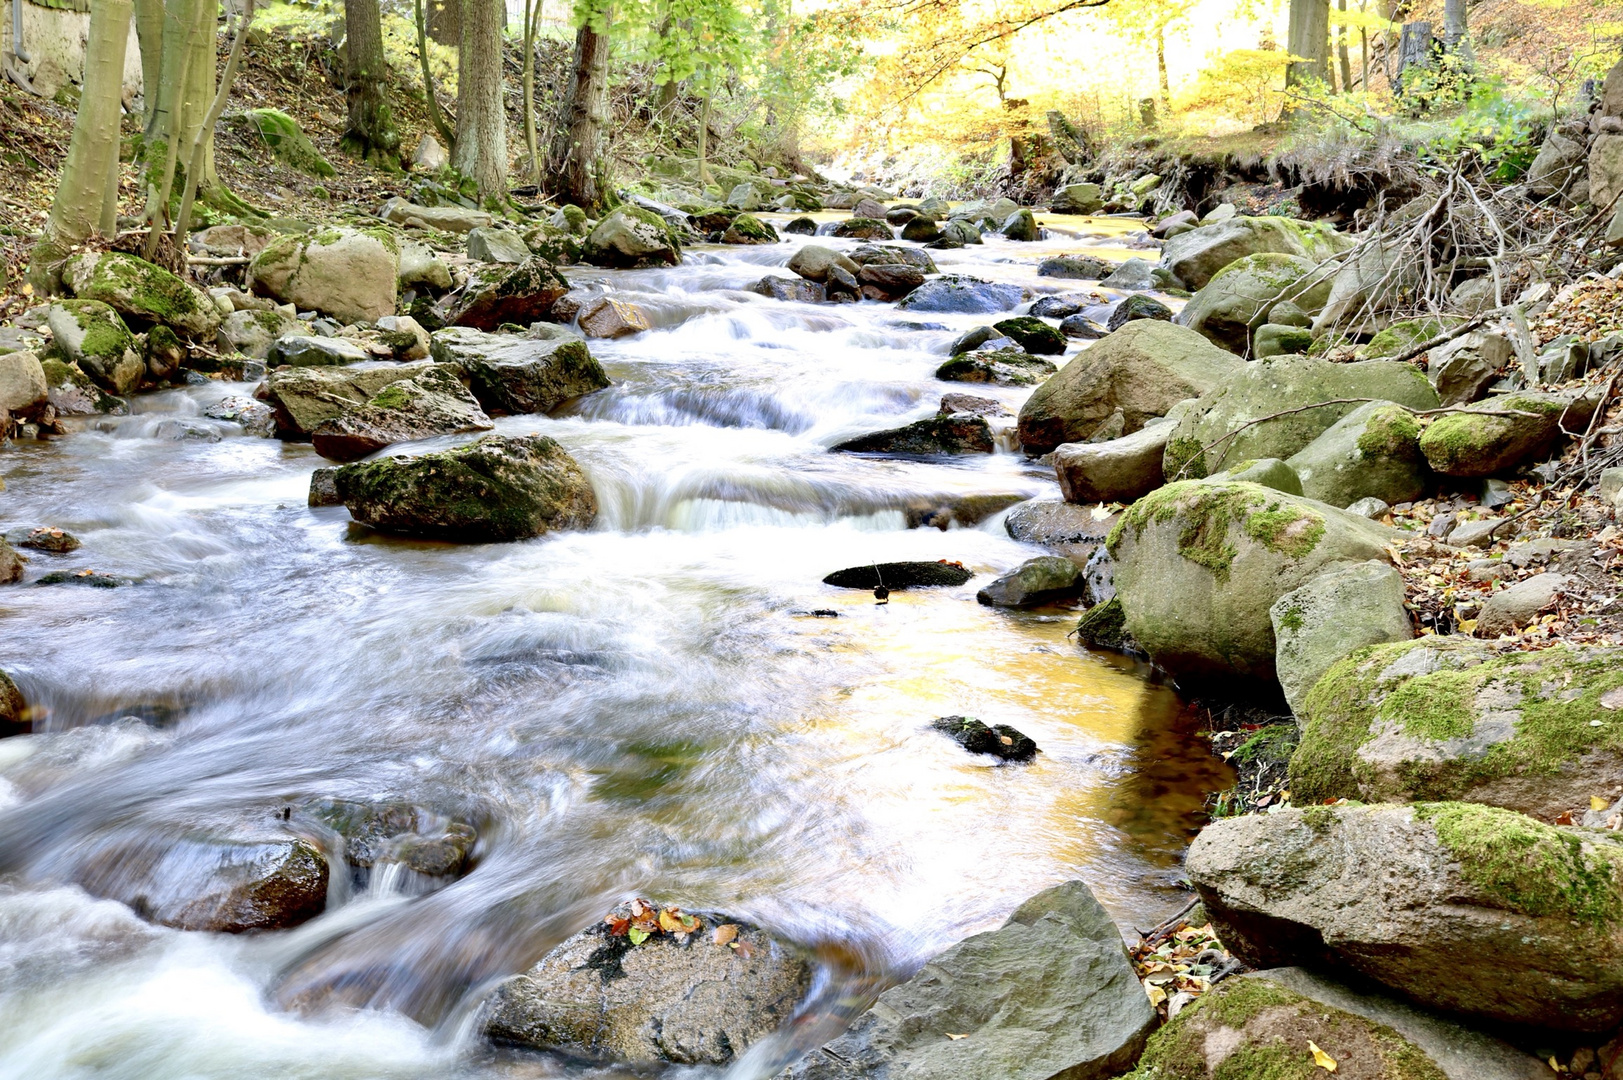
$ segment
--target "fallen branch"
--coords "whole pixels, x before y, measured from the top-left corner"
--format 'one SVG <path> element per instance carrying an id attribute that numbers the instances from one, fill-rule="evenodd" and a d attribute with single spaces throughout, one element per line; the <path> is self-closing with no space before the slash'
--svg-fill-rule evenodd
<path id="1" fill-rule="evenodd" d="M 252 258 L 247 255 L 214 257 L 206 256 L 195 256 L 185 255 L 185 260 L 189 265 L 218 266 L 244 265 L 251 262 Z"/>

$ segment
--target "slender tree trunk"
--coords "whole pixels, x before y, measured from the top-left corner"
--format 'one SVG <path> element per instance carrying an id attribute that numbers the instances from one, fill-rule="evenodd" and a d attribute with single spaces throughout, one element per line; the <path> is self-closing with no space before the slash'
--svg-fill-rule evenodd
<path id="1" fill-rule="evenodd" d="M 215 96 L 196 134 L 189 158 L 188 175 L 180 210 L 177 217 L 173 237 L 177 247 L 184 245 L 195 198 L 205 180 L 216 183 L 209 170 L 205 170 L 204 157 L 212 138 L 213 129 L 224 109 L 241 60 L 243 49 L 253 17 L 255 0 L 241 0 L 241 14 L 238 20 L 231 50 Z"/>
<path id="2" fill-rule="evenodd" d="M 523 42 L 524 53 L 522 72 L 524 136 L 528 161 L 528 171 L 530 182 L 539 186 L 542 172 L 535 112 L 535 46 L 537 27 L 541 12 L 542 0 L 526 0 L 524 9 Z"/>
<path id="3" fill-rule="evenodd" d="M 577 30 L 573 66 L 573 77 L 568 106 L 553 140 L 550 156 L 555 164 L 554 184 L 560 197 L 590 211 L 600 202 L 597 180 L 602 131 L 605 121 L 609 48 L 608 27 L 600 34 L 587 22 Z"/>
<path id="4" fill-rule="evenodd" d="M 460 48 L 463 19 L 463 0 L 430 0 L 430 5 L 427 23 L 427 32 L 438 44 Z"/>
<path id="5" fill-rule="evenodd" d="M 167 0 L 162 77 L 163 98 L 155 115 L 157 130 L 151 133 L 147 161 L 147 197 L 146 217 L 149 231 L 144 253 L 149 260 L 156 254 L 159 236 L 168 220 L 170 198 L 177 169 L 179 146 L 191 144 L 187 134 L 194 109 L 192 98 L 196 83 L 194 72 L 203 42 L 203 23 L 206 18 L 211 30 L 213 22 L 213 5 L 202 0 Z M 212 59 L 212 37 L 210 33 L 207 45 Z M 213 68 L 209 64 L 211 88 Z"/>
<path id="6" fill-rule="evenodd" d="M 501 33 L 503 0 L 466 0 L 462 12 L 462 37 L 459 50 L 457 124 L 453 163 L 460 172 L 476 181 L 480 202 L 505 201 L 507 193 L 507 151 L 505 111 L 502 96 L 502 40 Z"/>
<path id="7" fill-rule="evenodd" d="M 1360 60 L 1361 70 L 1360 87 L 1364 92 L 1368 93 L 1370 89 L 1370 77 L 1369 44 L 1367 28 L 1361 26 L 1359 30 L 1360 40 Z M 1359 13 L 1367 12 L 1368 0 L 1360 0 Z"/>
<path id="8" fill-rule="evenodd" d="M 68 152 L 46 227 L 32 253 L 28 280 L 40 294 L 54 293 L 60 285 L 60 264 L 71 248 L 99 230 L 107 232 L 109 219 L 116 221 L 116 181 L 119 155 L 122 84 L 129 28 L 133 10 L 132 0 L 98 0 L 92 7 L 81 97 Z"/>
<path id="9" fill-rule="evenodd" d="M 1346 24 L 1337 25 L 1337 49 L 1341 89 L 1344 94 L 1351 90 L 1351 69 Z M 1338 10 L 1344 14 L 1347 10 L 1347 0 L 1337 0 Z"/>
<path id="10" fill-rule="evenodd" d="M 345 151 L 387 169 L 397 168 L 400 137 L 384 92 L 385 66 L 378 0 L 345 0 L 348 127 L 340 142 Z"/>
<path id="11" fill-rule="evenodd" d="M 1330 77 L 1328 60 L 1329 46 L 1329 0 L 1291 0 L 1289 12 L 1289 34 L 1287 47 L 1290 54 L 1303 59 L 1288 66 L 1286 77 L 1286 86 L 1301 85 L 1312 78 L 1327 83 Z"/>
<path id="12" fill-rule="evenodd" d="M 150 134 L 162 90 L 161 62 L 164 50 L 165 0 L 135 0 L 135 16 L 139 49 L 141 53 L 143 88 L 143 131 Z"/>
<path id="13" fill-rule="evenodd" d="M 1166 58 L 1165 25 L 1156 25 L 1156 56 L 1162 107 L 1170 111 L 1170 82 Z"/>
<path id="14" fill-rule="evenodd" d="M 454 152 L 455 144 L 454 132 L 439 106 L 436 89 L 430 66 L 427 43 L 427 31 L 423 6 L 424 0 L 414 0 L 414 9 L 418 48 L 426 107 L 432 122 L 449 150 Z"/>
<path id="15" fill-rule="evenodd" d="M 1444 28 L 1443 43 L 1445 52 L 1457 56 L 1461 75 L 1470 75 L 1474 69 L 1474 58 L 1470 41 L 1466 0 L 1445 0 Z"/>
<path id="16" fill-rule="evenodd" d="M 699 182 L 702 188 L 709 188 L 714 182 L 708 166 L 709 129 L 713 105 L 713 92 L 707 78 L 703 93 L 702 105 L 698 131 L 698 150 L 697 157 Z"/>

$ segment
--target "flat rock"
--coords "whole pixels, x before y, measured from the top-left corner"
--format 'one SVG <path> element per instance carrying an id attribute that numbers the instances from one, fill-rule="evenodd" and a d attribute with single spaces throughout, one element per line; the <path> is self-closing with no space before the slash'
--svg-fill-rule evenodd
<path id="1" fill-rule="evenodd" d="M 414 377 L 433 366 L 429 361 L 407 364 L 378 363 L 363 366 L 286 368 L 274 370 L 255 392 L 255 397 L 272 407 L 277 435 L 285 439 L 307 438 L 324 421 L 338 415 L 346 409 L 366 402 L 391 383 Z"/>
<path id="2" fill-rule="evenodd" d="M 607 387 L 610 381 L 583 341 L 570 337 L 547 340 L 484 333 L 466 328 L 448 328 L 434 333 L 430 352 L 436 361 L 458 366 L 464 373 L 473 395 L 490 415 L 516 415 L 551 412 L 570 399 Z"/>
<path id="3" fill-rule="evenodd" d="M 970 351 L 954 357 L 941 365 L 935 373 L 936 378 L 945 381 L 1017 386 L 1027 386 L 1041 383 L 1059 369 L 1052 362 L 1014 348 Z"/>
<path id="4" fill-rule="evenodd" d="M 975 278 L 958 275 L 946 275 L 926 281 L 897 304 L 900 308 L 911 311 L 971 314 L 989 314 L 1013 309 L 1023 300 L 1023 290 L 1017 285 L 986 282 Z"/>
<path id="5" fill-rule="evenodd" d="M 285 335 L 271 344 L 266 355 L 267 364 L 272 367 L 326 367 L 353 364 L 375 359 L 371 354 L 352 341 L 342 338 L 314 336 L 306 329 L 304 332 Z"/>
<path id="6" fill-rule="evenodd" d="M 396 443 L 492 429 L 493 423 L 454 374 L 455 368 L 442 364 L 411 378 L 389 384 L 369 401 L 348 408 L 317 426 L 311 433 L 313 448 L 324 458 L 342 462 L 356 461 Z"/>
<path id="7" fill-rule="evenodd" d="M 974 574 L 958 563 L 918 561 L 906 561 L 874 564 L 849 568 L 831 573 L 822 579 L 824 584 L 842 588 L 869 590 L 879 587 L 896 590 L 918 587 L 955 586 L 967 583 Z"/>
<path id="8" fill-rule="evenodd" d="M 992 453 L 995 448 L 991 430 L 984 418 L 967 414 L 950 414 L 927 418 L 900 428 L 871 433 L 843 441 L 830 448 L 834 452 L 846 452 L 922 455 Z"/>
<path id="9" fill-rule="evenodd" d="M 1096 443 L 1064 443 L 1053 451 L 1055 470 L 1063 496 L 1068 502 L 1086 504 L 1116 502 L 1131 503 L 1164 483 L 1162 468 L 1165 446 L 1173 428 L 1171 421 L 1156 419 L 1131 435 Z"/>

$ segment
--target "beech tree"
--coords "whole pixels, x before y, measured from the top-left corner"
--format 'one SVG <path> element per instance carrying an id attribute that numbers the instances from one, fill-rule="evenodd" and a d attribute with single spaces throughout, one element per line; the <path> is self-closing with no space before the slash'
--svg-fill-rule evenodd
<path id="1" fill-rule="evenodd" d="M 502 82 L 504 0 L 464 0 L 458 58 L 458 85 L 455 141 L 452 164 L 463 175 L 474 179 L 481 202 L 504 201 L 507 197 L 507 134 Z"/>
<path id="2" fill-rule="evenodd" d="M 1286 87 L 1302 85 L 1310 80 L 1329 82 L 1329 0 L 1290 0 L 1287 51 L 1295 58 L 1286 69 Z"/>
<path id="3" fill-rule="evenodd" d="M 551 143 L 551 185 L 559 198 L 590 210 L 598 206 L 602 196 L 599 185 L 602 136 L 607 114 L 608 66 L 610 47 L 609 34 L 612 23 L 612 6 L 600 0 L 580 0 L 575 13 L 579 21 L 573 57 L 571 81 L 566 104 Z"/>
<path id="4" fill-rule="evenodd" d="M 339 142 L 345 151 L 391 171 L 398 169 L 398 155 L 401 139 L 384 93 L 385 64 L 379 0 L 345 0 L 348 128 Z"/>

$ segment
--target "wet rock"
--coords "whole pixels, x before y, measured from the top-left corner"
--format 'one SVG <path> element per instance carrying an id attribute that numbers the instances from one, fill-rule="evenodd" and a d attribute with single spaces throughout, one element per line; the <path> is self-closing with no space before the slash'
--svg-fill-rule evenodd
<path id="1" fill-rule="evenodd" d="M 1120 328 L 1070 361 L 1062 371 L 1034 392 L 1021 409 L 1017 437 L 1028 454 L 1046 453 L 1062 443 L 1090 441 L 1118 408 L 1123 413 L 1125 435 L 1138 431 L 1150 419 L 1165 415 L 1177 402 L 1217 390 L 1246 368 L 1245 361 L 1212 345 L 1197 333 L 1165 322 L 1142 320 Z"/>
<path id="2" fill-rule="evenodd" d="M 1591 1032 L 1611 1029 L 1623 1020 L 1623 882 L 1618 868 L 1623 842 L 1602 831 L 1554 828 L 1508 810 L 1458 803 L 1423 803 L 1414 805 L 1316 807 L 1228 819 L 1205 827 L 1189 850 L 1185 867 L 1221 940 L 1239 959 L 1255 967 L 1329 963 L 1349 969 L 1434 1008 L 1492 1022 Z M 1492 979 L 1461 979 L 1458 974 L 1486 955 L 1496 958 Z"/>
<path id="3" fill-rule="evenodd" d="M 382 227 L 364 230 L 326 229 L 310 235 L 293 234 L 280 237 L 258 254 L 249 266 L 248 279 L 256 289 L 301 309 L 312 309 L 344 322 L 371 322 L 394 312 L 399 273 L 400 248 L 396 235 Z"/>
<path id="4" fill-rule="evenodd" d="M 1243 355 L 1250 349 L 1253 335 L 1265 322 L 1276 305 L 1288 301 L 1306 316 L 1321 310 L 1330 295 L 1330 275 L 1319 272 L 1316 261 L 1300 256 L 1260 252 L 1235 261 L 1216 274 L 1207 285 L 1200 289 L 1178 315 L 1176 322 L 1206 336 L 1221 348 Z"/>
<path id="5" fill-rule="evenodd" d="M 1114 596 L 1088 609 L 1079 621 L 1075 632 L 1078 643 L 1084 647 L 1127 652 L 1137 652 L 1137 648 L 1126 628 L 1125 615 L 1120 599 Z"/>
<path id="6" fill-rule="evenodd" d="M 312 472 L 307 500 L 307 505 L 311 507 L 327 507 L 344 505 L 336 486 L 337 466 L 317 468 Z"/>
<path id="7" fill-rule="evenodd" d="M 912 267 L 927 275 L 938 273 L 938 269 L 928 252 L 915 248 L 884 244 L 862 244 L 851 250 L 848 254 L 851 261 L 860 267 L 876 265 L 903 265 Z"/>
<path id="8" fill-rule="evenodd" d="M 1276 600 L 1339 563 L 1387 560 L 1388 530 L 1325 504 L 1244 482 L 1183 481 L 1161 488 L 1129 507 L 1109 542 L 1116 563 L 1115 582 L 1131 634 L 1158 664 L 1184 683 L 1240 678 L 1266 681 L 1275 678 L 1276 642 L 1269 610 Z"/>
<path id="9" fill-rule="evenodd" d="M 940 227 L 943 235 L 930 246 L 940 248 L 969 246 L 983 243 L 980 228 L 973 222 L 959 218 L 953 218 Z"/>
<path id="10" fill-rule="evenodd" d="M 1278 679 L 1292 711 L 1300 718 L 1307 695 L 1326 672 L 1349 653 L 1362 647 L 1411 640 L 1414 636 L 1412 621 L 1405 606 L 1404 580 L 1393 567 L 1381 562 L 1367 562 L 1325 572 L 1280 597 L 1269 610 L 1276 643 L 1275 661 Z"/>
<path id="11" fill-rule="evenodd" d="M 1011 493 L 979 493 L 964 495 L 946 495 L 936 498 L 922 498 L 910 501 L 904 508 L 904 516 L 907 528 L 934 527 L 945 532 L 954 524 L 964 527 L 972 527 L 992 516 L 1022 501 L 1023 496 Z"/>
<path id="12" fill-rule="evenodd" d="M 881 217 L 875 218 L 854 217 L 835 225 L 829 234 L 836 237 L 880 241 L 889 241 L 895 238 L 894 231 Z"/>
<path id="13" fill-rule="evenodd" d="M 587 237 L 582 252 L 583 261 L 599 266 L 614 268 L 628 268 L 679 264 L 681 259 L 678 243 L 669 226 L 659 215 L 637 206 L 623 204 L 603 217 Z"/>
<path id="14" fill-rule="evenodd" d="M 780 241 L 776 231 L 771 225 L 748 213 L 741 213 L 735 217 L 723 233 L 721 239 L 723 243 L 741 245 L 771 244 Z"/>
<path id="15" fill-rule="evenodd" d="M 24 576 L 25 564 L 24 558 L 17 553 L 8 541 L 0 540 L 0 584 L 12 584 L 20 582 Z"/>
<path id="16" fill-rule="evenodd" d="M 1068 297 L 1054 296 L 1044 296 L 1035 301 L 1030 308 L 1031 317 L 1062 319 L 1077 314 L 1082 310 L 1082 304 Z M 1084 295 L 1078 294 L 1084 301 L 1088 298 Z"/>
<path id="17" fill-rule="evenodd" d="M 793 302 L 816 303 L 824 303 L 827 298 L 824 286 L 816 282 L 798 278 L 788 278 L 776 275 L 768 275 L 752 285 L 748 286 L 748 291 L 777 300 Z"/>
<path id="18" fill-rule="evenodd" d="M 1437 408 L 1437 395 L 1423 374 L 1411 365 L 1384 360 L 1340 364 L 1310 357 L 1288 356 L 1242 364 L 1237 373 L 1205 396 L 1184 414 L 1167 448 L 1166 475 L 1200 476 L 1217 472 L 1229 464 L 1261 458 L 1290 459 L 1360 405 L 1357 401 L 1303 409 L 1316 403 L 1360 399 L 1392 402 L 1413 410 Z"/>
<path id="19" fill-rule="evenodd" d="M 1171 321 L 1173 312 L 1165 305 L 1146 294 L 1133 294 L 1121 301 L 1112 311 L 1107 321 L 1106 330 L 1112 332 L 1133 321 L 1148 320 Z"/>
<path id="20" fill-rule="evenodd" d="M 1528 578 L 1492 595 L 1483 606 L 1478 616 L 1475 633 L 1481 637 L 1494 637 L 1504 634 L 1513 634 L 1535 620 L 1539 614 L 1553 605 L 1561 594 L 1571 585 L 1566 575 L 1547 572 Z"/>
<path id="21" fill-rule="evenodd" d="M 939 718 L 931 724 L 932 729 L 944 733 L 971 753 L 992 755 L 1004 760 L 1023 762 L 1032 760 L 1040 750 L 1032 740 L 1016 729 L 1007 725 L 989 726 L 974 718 L 961 716 Z"/>
<path id="22" fill-rule="evenodd" d="M 1103 207 L 1101 186 L 1095 183 L 1068 184 L 1056 192 L 1051 201 L 1051 212 L 1065 214 L 1094 214 Z"/>
<path id="23" fill-rule="evenodd" d="M 636 305 L 610 296 L 600 296 L 586 304 L 577 316 L 577 323 L 586 337 L 615 339 L 635 334 L 651 328 L 646 312 Z"/>
<path id="24" fill-rule="evenodd" d="M 749 924 L 719 914 L 701 913 L 693 933 L 654 933 L 636 946 L 603 921 L 566 940 L 527 972 L 506 981 L 497 989 L 486 1020 L 486 1034 L 500 1042 L 636 1063 L 665 1062 L 692 1065 L 725 1065 L 790 1019 L 811 984 L 812 968 L 794 947 Z M 633 912 L 623 907 L 615 915 L 628 918 Z"/>
<path id="25" fill-rule="evenodd" d="M 988 326 L 980 326 L 967 331 L 958 337 L 950 346 L 949 353 L 955 357 L 965 353 L 983 349 L 993 350 L 1017 347 L 1012 339 L 1001 336 L 999 332 Z"/>
<path id="26" fill-rule="evenodd" d="M 1513 351 L 1510 341 L 1502 335 L 1474 331 L 1432 349 L 1427 354 L 1427 376 L 1438 392 L 1441 403 L 1446 406 L 1470 403 L 1481 399 L 1498 374 L 1512 359 Z"/>
<path id="27" fill-rule="evenodd" d="M 165 270 L 127 253 L 111 251 L 99 252 L 87 251 L 71 257 L 64 266 L 63 281 L 79 299 L 100 301 L 109 305 L 125 317 L 140 320 L 140 324 L 159 323 L 196 338 L 205 339 L 213 335 L 220 321 L 220 312 L 207 294 Z"/>
<path id="28" fill-rule="evenodd" d="M 235 353 L 256 359 L 268 360 L 275 342 L 286 336 L 307 336 L 311 334 L 308 324 L 282 311 L 245 309 L 235 311 L 223 319 L 217 334 L 217 343 L 222 352 Z"/>
<path id="29" fill-rule="evenodd" d="M 352 341 L 342 338 L 313 336 L 306 330 L 279 338 L 270 346 L 266 358 L 267 364 L 273 367 L 327 367 L 354 364 L 375 359 L 372 355 Z"/>
<path id="30" fill-rule="evenodd" d="M 1419 446 L 1433 470 L 1451 477 L 1483 477 L 1509 470 L 1549 454 L 1565 430 L 1582 432 L 1597 406 L 1594 397 L 1573 393 L 1521 392 L 1502 396 L 1467 407 L 1467 411 L 1443 415 L 1432 422 L 1420 438 Z M 1521 415 L 1489 415 L 1493 413 L 1513 413 Z"/>
<path id="31" fill-rule="evenodd" d="M 1401 406 L 1386 402 L 1371 402 L 1358 406 L 1287 461 L 1299 478 L 1302 494 L 1341 508 L 1369 496 L 1391 504 L 1417 499 L 1425 492 L 1432 475 L 1419 446 L 1421 430 L 1418 418 Z"/>
<path id="32" fill-rule="evenodd" d="M 1034 215 L 1027 209 L 1019 209 L 1005 218 L 1000 227 L 1001 234 L 1009 240 L 1020 242 L 1036 242 L 1042 238 L 1042 231 L 1036 223 Z"/>
<path id="33" fill-rule="evenodd" d="M 862 265 L 855 275 L 864 295 L 871 299 L 883 301 L 897 301 L 908 295 L 922 285 L 925 280 L 924 272 L 915 267 L 898 263 Z"/>
<path id="34" fill-rule="evenodd" d="M 1055 329 L 1037 318 L 1026 316 L 995 322 L 993 329 L 1013 340 L 1028 353 L 1043 355 L 1059 355 L 1064 353 L 1067 344 L 1065 336 Z"/>
<path id="35" fill-rule="evenodd" d="M 1058 370 L 1052 362 L 1032 356 L 1019 349 L 1005 348 L 994 350 L 977 350 L 953 357 L 938 368 L 934 376 L 942 381 L 1018 386 L 1027 386 L 1040 383 Z"/>
<path id="36" fill-rule="evenodd" d="M 784 228 L 785 232 L 796 235 L 815 235 L 818 226 L 814 219 L 807 217 L 799 217 L 789 222 Z"/>
<path id="37" fill-rule="evenodd" d="M 859 297 L 861 291 L 856 277 L 842 266 L 836 265 L 829 268 L 825 287 L 829 300 L 836 302 L 855 302 Z"/>
<path id="38" fill-rule="evenodd" d="M 962 413 L 974 416 L 995 417 L 1012 415 L 1002 403 L 993 399 L 958 393 L 950 393 L 942 396 L 939 412 L 943 416 Z"/>
<path id="39" fill-rule="evenodd" d="M 1134 434 L 1098 443 L 1065 443 L 1054 449 L 1054 464 L 1061 491 L 1067 502 L 1086 504 L 1117 502 L 1130 503 L 1161 486 L 1164 481 L 1162 465 L 1166 443 L 1174 426 L 1169 420 L 1153 420 Z"/>
<path id="40" fill-rule="evenodd" d="M 1352 248 L 1355 242 L 1324 224 L 1303 222 L 1279 217 L 1238 217 L 1200 227 L 1167 240 L 1159 266 L 1170 272 L 1189 289 L 1197 291 L 1204 287 L 1222 270 L 1237 260 L 1257 253 L 1277 253 L 1308 258 L 1317 263 Z"/>
<path id="41" fill-rule="evenodd" d="M 321 913 L 326 903 L 328 866 L 318 848 L 298 837 L 249 835 L 243 837 L 196 835 L 132 839 L 108 845 L 79 865 L 73 881 L 92 895 L 125 903 L 148 921 L 180 929 L 230 933 L 293 927 Z"/>
<path id="42" fill-rule="evenodd" d="M 902 226 L 901 239 L 926 244 L 939 240 L 943 234 L 938 224 L 933 218 L 923 215 L 915 215 L 907 220 Z"/>
<path id="43" fill-rule="evenodd" d="M 1220 1076 L 1309 1076 L 1320 1071 L 1310 1045 L 1339 1065 L 1356 1063 L 1359 1077 L 1369 1080 L 1447 1080 L 1447 1075 L 1418 1047 L 1391 1028 L 1310 999 L 1268 979 L 1268 972 L 1254 976 L 1224 981 L 1181 1012 L 1151 1038 L 1137 1069 L 1128 1080 L 1204 1080 Z"/>
<path id="44" fill-rule="evenodd" d="M 1022 290 L 1016 285 L 991 283 L 960 275 L 946 275 L 926 282 L 899 303 L 899 307 L 912 311 L 970 314 L 987 314 L 1010 310 L 1022 301 Z"/>
<path id="45" fill-rule="evenodd" d="M 916 217 L 920 216 L 920 211 L 917 207 L 904 205 L 887 209 L 883 215 L 887 223 L 896 226 L 901 226 Z"/>
<path id="46" fill-rule="evenodd" d="M 16 684 L 4 670 L 0 670 L 0 734 L 11 734 L 27 728 L 29 724 L 26 702 Z M 0 568 L 0 581 L 4 580 L 4 570 Z M 0 553 L 0 561 L 5 556 Z"/>
<path id="47" fill-rule="evenodd" d="M 145 365 L 137 351 L 137 343 L 115 310 L 108 304 L 93 300 L 66 300 L 52 303 L 47 310 L 47 322 L 52 332 L 55 348 L 62 358 L 76 366 L 109 393 L 126 396 L 136 389 L 146 372 Z"/>
<path id="48" fill-rule="evenodd" d="M 428 361 L 410 364 L 381 364 L 363 367 L 324 368 L 286 368 L 273 371 L 254 394 L 273 409 L 277 434 L 284 439 L 306 438 L 324 421 L 338 415 L 346 409 L 367 402 L 389 384 L 421 374 L 432 366 Z"/>
<path id="49" fill-rule="evenodd" d="M 984 605 L 1009 608 L 1028 608 L 1079 597 L 1082 592 L 1081 569 L 1070 559 L 1057 556 L 1043 556 L 1030 560 L 998 578 L 977 593 L 977 601 Z"/>
<path id="50" fill-rule="evenodd" d="M 1077 314 L 1063 318 L 1059 327 L 1060 331 L 1068 337 L 1077 338 L 1085 340 L 1096 340 L 1104 337 L 1110 332 L 1083 314 Z"/>
<path id="51" fill-rule="evenodd" d="M 1137 1059 L 1157 1019 L 1124 954 L 1119 930 L 1081 881 L 1056 886 L 1026 901 L 1000 929 L 970 937 L 933 959 L 913 978 L 884 992 L 841 1036 L 787 1068 L 779 1080 L 881 1080 L 886 1077 L 995 1078 L 999 1080 L 1096 1080 L 1121 1074 Z M 965 1038 L 947 1040 L 949 1032 Z"/>
<path id="52" fill-rule="evenodd" d="M 369 871 L 381 865 L 398 864 L 415 873 L 436 879 L 461 876 L 477 841 L 477 829 L 470 823 L 434 809 L 402 802 L 382 803 L 326 798 L 300 808 L 301 815 L 311 817 L 343 838 L 345 861 L 356 870 Z"/>
<path id="53" fill-rule="evenodd" d="M 546 318 L 551 314 L 554 303 L 569 292 L 569 285 L 554 265 L 536 255 L 511 268 L 496 264 L 470 271 L 468 284 L 461 294 L 450 300 L 443 316 L 446 325 L 493 331 L 503 324 L 527 325 Z"/>
<path id="54" fill-rule="evenodd" d="M 543 436 L 506 437 L 493 435 L 451 450 L 408 458 L 392 457 L 341 467 L 334 482 L 354 519 L 385 532 L 429 538 L 474 542 L 500 542 L 529 538 L 560 529 L 589 528 L 597 513 L 595 494 L 577 463 L 553 439 Z"/>
<path id="55" fill-rule="evenodd" d="M 403 225 L 419 222 L 427 227 L 446 232 L 465 234 L 477 228 L 491 226 L 495 220 L 491 214 L 483 211 L 451 205 L 429 207 L 417 205 L 399 198 L 391 198 L 379 209 L 379 217 L 391 222 Z"/>
<path id="56" fill-rule="evenodd" d="M 831 573 L 822 579 L 824 584 L 842 588 L 869 590 L 879 587 L 895 590 L 919 587 L 958 586 L 967 583 L 974 574 L 958 563 L 917 561 L 872 564 L 849 568 Z"/>
<path id="57" fill-rule="evenodd" d="M 45 367 L 34 353 L 25 350 L 0 354 L 0 413 L 15 416 L 31 415 L 52 400 L 53 388 Z"/>
<path id="58" fill-rule="evenodd" d="M 1005 530 L 1012 539 L 1050 548 L 1075 560 L 1087 560 L 1103 542 L 1117 519 L 1117 515 L 1093 513 L 1094 508 L 1057 500 L 1040 499 L 1025 502 L 1011 510 L 1005 519 Z"/>
<path id="59" fill-rule="evenodd" d="M 1102 280 L 1109 277 L 1117 267 L 1105 259 L 1087 255 L 1052 256 L 1044 260 L 1038 266 L 1038 276 L 1088 280 Z"/>
<path id="60" fill-rule="evenodd" d="M 33 528 L 19 529 L 7 534 L 5 538 L 7 542 L 22 548 L 41 551 L 57 555 L 69 554 L 81 547 L 79 539 L 63 529 L 53 527 L 43 526 Z"/>
<path id="61" fill-rule="evenodd" d="M 506 228 L 482 226 L 470 230 L 467 235 L 467 253 L 469 258 L 479 262 L 519 264 L 530 256 L 530 250 L 520 235 Z"/>
<path id="62" fill-rule="evenodd" d="M 130 579 L 87 569 L 79 571 L 53 571 L 42 576 L 34 584 L 38 586 L 49 586 L 66 585 L 106 589 L 119 588 L 133 583 Z"/>
<path id="63" fill-rule="evenodd" d="M 314 450 L 327 459 L 343 462 L 356 461 L 396 443 L 490 429 L 494 424 L 448 366 L 437 366 L 408 379 L 388 384 L 366 403 L 352 406 L 317 426 L 311 434 Z"/>
<path id="64" fill-rule="evenodd" d="M 432 355 L 437 361 L 458 366 L 463 371 L 475 398 L 490 415 L 515 415 L 551 412 L 568 400 L 609 386 L 608 378 L 583 341 L 571 338 L 540 341 L 503 335 L 494 335 L 464 328 L 448 328 L 433 334 Z"/>
<path id="65" fill-rule="evenodd" d="M 918 421 L 901 428 L 871 433 L 841 442 L 830 448 L 834 452 L 846 452 L 924 455 L 982 453 L 994 453 L 995 445 L 988 423 L 982 417 L 956 414 L 949 414 Z"/>
<path id="66" fill-rule="evenodd" d="M 837 267 L 845 270 L 854 277 L 861 267 L 842 253 L 826 247 L 808 244 L 803 246 L 790 257 L 787 266 L 790 271 L 807 280 L 827 284 L 830 269 Z"/>

